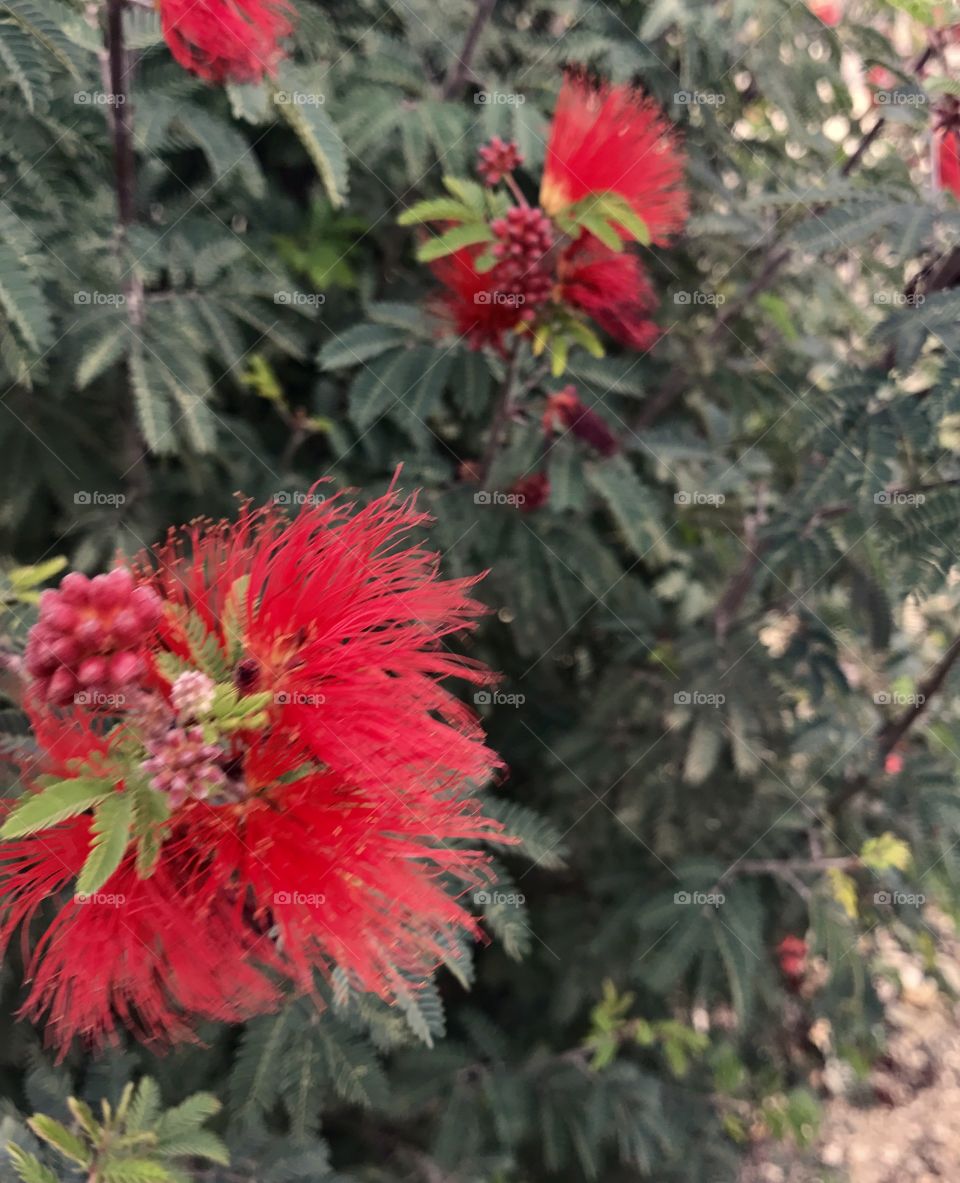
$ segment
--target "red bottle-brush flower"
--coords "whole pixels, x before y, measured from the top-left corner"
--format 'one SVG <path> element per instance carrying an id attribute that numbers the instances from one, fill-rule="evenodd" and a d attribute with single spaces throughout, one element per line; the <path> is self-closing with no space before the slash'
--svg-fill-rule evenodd
<path id="1" fill-rule="evenodd" d="M 791 933 L 783 938 L 777 947 L 777 954 L 780 970 L 792 990 L 797 990 L 802 982 L 807 970 L 808 943 L 802 938 Z"/>
<path id="2" fill-rule="evenodd" d="M 495 269 L 481 272 L 476 269 L 477 252 L 469 248 L 463 248 L 432 263 L 431 270 L 442 286 L 442 291 L 435 293 L 429 303 L 430 309 L 441 323 L 447 325 L 474 350 L 488 346 L 504 353 L 504 338 L 524 320 L 526 305 L 509 283 L 502 288 Z"/>
<path id="3" fill-rule="evenodd" d="M 677 147 L 675 133 L 653 101 L 629 86 L 592 83 L 580 72 L 568 71 L 560 91 L 550 134 L 540 194 L 540 204 L 550 216 L 591 194 L 616 193 L 626 198 L 636 214 L 645 222 L 652 242 L 662 244 L 683 226 L 687 216 L 687 196 L 683 184 L 683 158 Z"/>
<path id="4" fill-rule="evenodd" d="M 659 302 L 640 260 L 629 250 L 617 252 L 610 249 L 589 233 L 585 232 L 563 251 L 558 262 L 559 295 L 564 303 L 585 313 L 616 340 L 638 351 L 644 351 L 652 347 L 660 335 L 660 330 L 650 317 Z"/>
<path id="5" fill-rule="evenodd" d="M 960 100 L 953 96 L 946 96 L 938 102 L 934 115 L 934 165 L 936 181 L 940 188 L 951 191 L 956 197 L 960 198 Z"/>
<path id="6" fill-rule="evenodd" d="M 285 0 L 158 0 L 163 35 L 174 57 L 183 67 L 208 81 L 216 83 L 255 83 L 274 73 L 285 52 L 281 43 L 292 34 L 291 8 Z"/>
<path id="7" fill-rule="evenodd" d="M 938 133 L 936 141 L 936 160 L 939 188 L 951 191 L 960 200 L 960 135 L 955 131 L 943 130 Z"/>
<path id="8" fill-rule="evenodd" d="M 543 418 L 543 426 L 546 434 L 551 435 L 558 430 L 568 430 L 576 437 L 595 449 L 601 456 L 610 457 L 617 453 L 620 447 L 619 441 L 604 420 L 581 401 L 573 385 L 568 385 L 564 389 L 549 396 Z"/>
<path id="9" fill-rule="evenodd" d="M 50 1019 L 49 1036 L 63 1051 L 75 1035 L 102 1042 L 121 1022 L 148 1039 L 184 1038 L 201 1017 L 234 1021 L 277 1006 L 285 983 L 303 992 L 336 967 L 358 988 L 390 998 L 427 977 L 476 923 L 449 890 L 483 882 L 485 856 L 476 847 L 499 832 L 468 793 L 499 767 L 472 712 L 442 684 L 450 676 L 481 685 L 491 680 L 484 667 L 445 648 L 449 635 L 472 627 L 480 608 L 470 595 L 475 579 L 441 580 L 435 555 L 406 539 L 428 519 L 392 492 L 359 510 L 342 497 L 311 498 L 293 522 L 275 510 L 244 509 L 235 525 L 196 523 L 132 566 L 133 581 L 163 602 L 163 617 L 140 651 L 146 672 L 126 698 L 118 721 L 74 703 L 62 711 L 36 692 L 42 673 L 26 696 L 41 756 L 23 774 L 35 789 L 8 811 L 0 842 L 0 944 L 33 919 L 41 904 L 75 888 L 32 949 L 26 1014 Z"/>
<path id="10" fill-rule="evenodd" d="M 550 496 L 550 485 L 548 475 L 544 472 L 536 472 L 518 479 L 510 489 L 510 493 L 517 498 L 517 506 L 520 511 L 526 513 L 535 512 L 548 504 Z"/>

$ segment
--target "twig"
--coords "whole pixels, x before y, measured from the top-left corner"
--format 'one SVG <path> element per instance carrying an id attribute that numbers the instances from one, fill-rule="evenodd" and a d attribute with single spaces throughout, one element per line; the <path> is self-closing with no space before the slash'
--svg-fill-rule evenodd
<path id="1" fill-rule="evenodd" d="M 742 860 L 731 867 L 720 878 L 717 883 L 722 883 L 729 879 L 740 875 L 757 874 L 773 875 L 789 879 L 802 872 L 820 872 L 833 869 L 847 871 L 858 870 L 863 864 L 858 855 L 799 859 L 768 859 Z"/>
<path id="2" fill-rule="evenodd" d="M 927 678 L 918 685 L 916 701 L 899 715 L 882 726 L 877 733 L 878 760 L 881 765 L 914 724 L 926 711 L 932 698 L 943 686 L 951 670 L 960 656 L 960 634 L 958 634 Z M 869 774 L 862 773 L 849 779 L 832 797 L 829 803 L 829 810 L 835 814 L 870 784 Z"/>
<path id="3" fill-rule="evenodd" d="M 859 164 L 863 156 L 883 129 L 887 121 L 885 116 L 880 116 L 869 131 L 861 139 L 856 149 L 847 160 L 840 171 L 842 177 L 848 177 Z"/>
<path id="4" fill-rule="evenodd" d="M 866 152 L 879 135 L 887 123 L 887 116 L 880 116 L 869 131 L 861 139 L 856 149 L 847 160 L 841 170 L 841 176 L 848 177 L 859 164 Z M 919 56 L 913 64 L 910 73 L 919 74 L 928 63 L 931 58 L 940 50 L 932 41 Z"/>
<path id="5" fill-rule="evenodd" d="M 715 344 L 719 342 L 727 324 L 749 305 L 758 294 L 766 289 L 784 265 L 791 258 L 792 252 L 788 247 L 770 254 L 764 266 L 743 292 L 727 306 L 717 320 L 707 339 L 707 344 Z"/>
<path id="6" fill-rule="evenodd" d="M 124 0 L 107 0 L 107 45 L 110 87 L 109 104 L 114 143 L 114 168 L 117 209 L 121 233 L 125 235 L 127 228 L 135 221 L 135 161 L 128 99 L 127 78 L 128 68 L 123 36 L 123 22 Z"/>
<path id="7" fill-rule="evenodd" d="M 124 266 L 129 228 L 136 222 L 136 163 L 133 141 L 132 116 L 127 80 L 129 71 L 123 33 L 123 17 L 125 0 L 107 0 L 107 69 L 110 102 L 108 108 L 113 135 L 114 155 L 114 183 L 117 213 L 116 251 L 119 259 Z M 132 412 L 125 417 L 123 430 L 124 474 L 129 503 L 149 493 L 149 476 L 145 460 L 145 445 Z M 136 336 L 143 324 L 145 308 L 142 282 L 134 267 L 129 267 L 124 288 L 128 318 L 132 332 Z"/>
<path id="8" fill-rule="evenodd" d="M 508 360 L 507 369 L 495 409 L 486 446 L 477 470 L 477 479 L 480 487 L 485 488 L 499 446 L 504 427 L 511 413 L 514 399 L 518 366 L 519 346 L 515 344 Z"/>
<path id="9" fill-rule="evenodd" d="M 462 49 L 450 67 L 442 88 L 441 94 L 444 99 L 450 99 L 458 96 L 470 72 L 471 61 L 476 50 L 482 30 L 493 13 L 497 0 L 478 0 L 474 18 L 467 32 Z"/>
<path id="10" fill-rule="evenodd" d="M 949 646 L 944 655 L 928 677 L 920 683 L 916 696 L 916 701 L 903 711 L 901 715 L 887 723 L 881 730 L 878 737 L 878 746 L 881 759 L 885 759 L 900 741 L 909 729 L 926 710 L 933 696 L 941 689 L 953 666 L 960 657 L 960 635 L 958 635 Z"/>

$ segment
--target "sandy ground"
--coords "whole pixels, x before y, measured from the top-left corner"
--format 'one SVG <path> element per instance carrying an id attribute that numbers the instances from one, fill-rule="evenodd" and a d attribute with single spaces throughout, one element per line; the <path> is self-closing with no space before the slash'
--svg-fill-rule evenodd
<path id="1" fill-rule="evenodd" d="M 836 1094 L 825 1103 L 824 1118 L 815 1147 L 805 1155 L 786 1146 L 758 1146 L 742 1178 L 743 1183 L 960 1183 L 960 1006 L 910 957 L 881 935 L 877 952 L 896 973 L 899 984 L 882 984 L 888 1030 L 888 1049 L 872 1072 L 864 1103 L 862 1085 L 857 1104 L 844 1095 L 843 1085 L 835 1085 Z M 950 987 L 960 993 L 960 942 L 952 925 L 941 916 L 930 918 L 939 933 L 937 967 Z M 828 1059 L 822 1082 L 830 1088 L 831 1066 Z M 839 1081 L 843 1075 L 837 1065 L 832 1080 Z"/>

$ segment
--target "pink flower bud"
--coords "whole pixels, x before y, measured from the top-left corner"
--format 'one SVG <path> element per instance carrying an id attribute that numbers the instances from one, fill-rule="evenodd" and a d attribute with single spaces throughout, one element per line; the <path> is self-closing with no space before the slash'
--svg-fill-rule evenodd
<path id="1" fill-rule="evenodd" d="M 61 666 L 50 678 L 47 693 L 48 699 L 55 705 L 65 705 L 73 699 L 78 689 L 78 681 L 69 670 Z"/>
<path id="2" fill-rule="evenodd" d="M 77 671 L 77 679 L 83 686 L 89 686 L 104 681 L 107 675 L 107 663 L 101 656 L 89 657 L 82 661 Z"/>
<path id="3" fill-rule="evenodd" d="M 79 606 L 84 605 L 88 602 L 90 582 L 86 575 L 80 572 L 70 572 L 62 580 L 58 590 L 66 602 Z"/>
<path id="4" fill-rule="evenodd" d="M 140 641 L 148 630 L 141 623 L 135 611 L 127 606 L 117 613 L 111 624 L 111 635 L 116 644 L 123 646 L 133 645 Z"/>
<path id="5" fill-rule="evenodd" d="M 50 644 L 50 649 L 55 655 L 58 662 L 63 665 L 69 666 L 75 664 L 81 655 L 81 650 L 76 640 L 70 636 L 62 636 L 54 639 Z"/>
<path id="6" fill-rule="evenodd" d="M 137 652 L 125 651 L 116 654 L 110 659 L 109 666 L 110 678 L 114 684 L 120 686 L 127 685 L 141 677 L 144 671 L 144 663 L 142 658 Z"/>
<path id="7" fill-rule="evenodd" d="M 95 650 L 101 648 L 106 640 L 106 632 L 99 620 L 94 617 L 87 617 L 79 623 L 74 631 L 74 635 L 79 643 L 87 650 Z"/>
<path id="8" fill-rule="evenodd" d="M 90 583 L 90 601 L 93 606 L 102 611 L 124 604 L 129 598 L 134 586 L 132 574 L 125 568 L 119 567 L 107 573 L 98 575 Z"/>
<path id="9" fill-rule="evenodd" d="M 56 654 L 49 640 L 31 636 L 25 655 L 25 665 L 28 672 L 35 676 L 48 676 L 55 670 L 60 663 Z"/>
<path id="10" fill-rule="evenodd" d="M 151 588 L 144 586 L 137 586 L 131 593 L 129 599 L 129 605 L 136 615 L 143 629 L 148 630 L 154 628 L 159 621 L 162 611 L 162 603 L 158 595 Z"/>

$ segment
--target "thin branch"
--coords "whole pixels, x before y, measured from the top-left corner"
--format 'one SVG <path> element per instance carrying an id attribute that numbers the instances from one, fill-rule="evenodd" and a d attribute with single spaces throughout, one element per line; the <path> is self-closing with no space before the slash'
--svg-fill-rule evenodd
<path id="1" fill-rule="evenodd" d="M 881 133 L 887 123 L 887 116 L 880 116 L 869 131 L 861 139 L 856 149 L 845 163 L 841 170 L 841 176 L 848 177 L 859 165 L 865 153 Z M 920 74 L 929 61 L 939 50 L 935 43 L 931 42 L 918 57 L 911 67 L 911 73 Z"/>
<path id="2" fill-rule="evenodd" d="M 462 49 L 449 69 L 441 91 L 442 97 L 448 100 L 458 96 L 470 74 L 472 60 L 484 27 L 494 11 L 497 0 L 478 0 L 474 17 L 466 35 Z"/>
<path id="3" fill-rule="evenodd" d="M 114 141 L 114 170 L 117 210 L 121 233 L 125 236 L 127 229 L 135 220 L 135 161 L 127 79 L 128 67 L 123 35 L 124 0 L 107 0 L 107 44 L 110 97 L 109 109 Z"/>
<path id="4" fill-rule="evenodd" d="M 476 471 L 478 483 L 481 488 L 486 487 L 506 423 L 511 415 L 515 396 L 519 354 L 520 348 L 515 344 L 508 360 L 507 369 L 495 409 L 485 450 Z"/>
<path id="5" fill-rule="evenodd" d="M 881 759 L 885 759 L 901 740 L 906 733 L 927 709 L 931 700 L 943 686 L 952 668 L 960 656 L 960 634 L 957 635 L 927 679 L 919 684 L 916 696 L 916 701 L 903 711 L 901 715 L 887 723 L 881 730 L 878 737 L 879 752 Z"/>
<path id="6" fill-rule="evenodd" d="M 765 874 L 790 879 L 803 872 L 811 872 L 818 873 L 833 869 L 848 871 L 858 870 L 863 864 L 858 856 L 839 856 L 801 859 L 767 859 L 741 860 L 726 871 L 717 882 L 721 884 L 729 879 L 742 875 L 755 874 Z"/>
<path id="7" fill-rule="evenodd" d="M 136 222 L 136 161 L 133 142 L 132 113 L 128 83 L 130 68 L 124 42 L 123 23 L 125 0 L 107 0 L 107 54 L 106 71 L 109 83 L 109 111 L 114 147 L 114 183 L 117 213 L 116 249 L 121 265 L 125 265 L 129 228 Z M 149 475 L 145 460 L 146 450 L 130 399 L 123 418 L 123 461 L 128 499 L 131 503 L 149 493 Z M 128 267 L 124 291 L 129 322 L 134 335 L 138 335 L 144 320 L 145 307 L 142 280 L 134 267 Z"/>
<path id="8" fill-rule="evenodd" d="M 882 726 L 877 733 L 878 760 L 881 765 L 921 716 L 926 712 L 933 697 L 941 690 L 960 655 L 960 634 L 957 635 L 928 677 L 919 684 L 915 701 L 898 716 Z M 829 803 L 829 809 L 835 815 L 871 783 L 868 773 L 860 773 L 846 781 L 833 795 Z"/>

